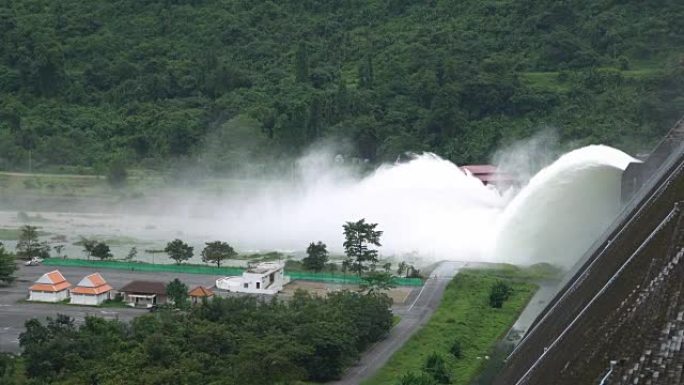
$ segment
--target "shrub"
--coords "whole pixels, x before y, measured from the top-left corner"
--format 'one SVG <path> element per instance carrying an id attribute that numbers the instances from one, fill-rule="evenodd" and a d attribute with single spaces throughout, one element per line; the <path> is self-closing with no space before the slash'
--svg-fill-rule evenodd
<path id="1" fill-rule="evenodd" d="M 512 288 L 507 284 L 503 282 L 499 281 L 491 287 L 491 292 L 489 298 L 489 302 L 491 307 L 496 308 L 501 308 L 504 302 L 511 296 L 512 292 Z"/>
<path id="2" fill-rule="evenodd" d="M 423 371 L 428 374 L 439 384 L 451 384 L 451 377 L 443 357 L 434 352 L 428 356 L 424 365 Z"/>
<path id="3" fill-rule="evenodd" d="M 437 383 L 432 377 L 424 373 L 416 374 L 411 372 L 406 374 L 402 376 L 398 384 L 399 385 L 436 385 Z"/>
<path id="4" fill-rule="evenodd" d="M 459 341 L 458 340 L 454 340 L 449 350 L 450 353 L 457 359 L 462 357 L 461 345 Z"/>

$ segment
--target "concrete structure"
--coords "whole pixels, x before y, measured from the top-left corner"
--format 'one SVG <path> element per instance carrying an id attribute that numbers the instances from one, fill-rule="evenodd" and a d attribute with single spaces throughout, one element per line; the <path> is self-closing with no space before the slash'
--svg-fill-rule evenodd
<path id="1" fill-rule="evenodd" d="M 565 385 L 588 384 L 619 384 L 684 385 L 684 262 L 684 120 L 681 120 L 643 165 L 634 167 L 623 175 L 623 198 L 626 207 L 616 221 L 582 258 L 570 273 L 564 286 L 538 317 L 509 357 L 494 384 L 499 385 L 527 385 L 546 384 Z"/>
<path id="2" fill-rule="evenodd" d="M 98 272 L 87 276 L 82 279 L 75 288 L 71 290 L 71 296 L 70 303 L 72 304 L 96 306 L 111 298 L 112 288 Z"/>
<path id="3" fill-rule="evenodd" d="M 510 187 L 518 185 L 519 181 L 512 175 L 500 171 L 496 166 L 490 165 L 466 165 L 459 168 L 468 175 L 471 175 L 478 179 L 486 186 L 492 185 L 500 190 L 504 190 Z"/>
<path id="4" fill-rule="evenodd" d="M 289 277 L 284 275 L 284 263 L 280 262 L 263 262 L 251 267 L 240 277 L 227 277 L 221 278 L 216 281 L 216 287 L 219 289 L 233 292 L 237 292 L 259 294 L 275 294 L 282 290 L 283 286 L 289 282 Z"/>
<path id="5" fill-rule="evenodd" d="M 198 286 L 188 292 L 190 298 L 191 304 L 195 305 L 202 302 L 203 298 L 211 298 L 215 294 L 210 290 L 202 286 Z"/>
<path id="6" fill-rule="evenodd" d="M 132 281 L 119 290 L 123 297 L 123 301 L 129 306 L 147 308 L 157 305 L 161 305 L 167 303 L 166 285 L 162 282 L 152 281 Z"/>
<path id="7" fill-rule="evenodd" d="M 29 301 L 52 302 L 59 302 L 65 300 L 69 297 L 69 289 L 71 285 L 58 270 L 56 270 L 43 274 L 29 289 Z"/>

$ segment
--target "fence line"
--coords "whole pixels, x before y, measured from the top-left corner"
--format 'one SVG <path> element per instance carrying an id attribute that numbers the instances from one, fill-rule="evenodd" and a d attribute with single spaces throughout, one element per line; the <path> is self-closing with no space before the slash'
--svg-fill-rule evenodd
<path id="1" fill-rule="evenodd" d="M 117 261 L 86 260 L 80 259 L 66 259 L 50 258 L 43 261 L 44 265 L 54 266 L 75 267 L 84 267 L 125 270 L 147 272 L 168 272 L 213 275 L 226 275 L 230 276 L 241 275 L 246 269 L 233 267 L 218 267 L 198 265 L 183 264 L 179 265 L 175 264 L 157 264 Z M 350 284 L 358 284 L 362 283 L 362 279 L 355 275 L 351 275 L 328 273 L 300 272 L 299 271 L 286 271 L 286 275 L 290 276 L 292 280 L 312 281 L 329 283 Z M 423 283 L 420 278 L 409 278 L 393 277 L 393 284 L 400 286 L 421 286 Z"/>

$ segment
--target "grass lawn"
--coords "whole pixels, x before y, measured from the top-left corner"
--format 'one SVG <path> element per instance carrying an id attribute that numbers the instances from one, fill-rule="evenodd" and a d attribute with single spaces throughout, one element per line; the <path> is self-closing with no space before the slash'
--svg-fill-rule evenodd
<path id="1" fill-rule="evenodd" d="M 484 366 L 485 356 L 489 355 L 493 346 L 511 327 L 538 287 L 524 279 L 525 275 L 519 269 L 501 268 L 493 270 L 465 270 L 457 275 L 447 288 L 441 304 L 426 326 L 415 334 L 388 362 L 374 377 L 362 385 L 396 385 L 401 377 L 408 372 L 419 372 L 427 356 L 433 352 L 441 354 L 445 359 L 452 375 L 452 384 L 468 384 Z M 504 281 L 512 287 L 514 292 L 501 309 L 491 308 L 488 303 L 491 286 L 498 281 Z M 462 356 L 459 360 L 448 353 L 453 341 L 460 341 Z"/>
<path id="2" fill-rule="evenodd" d="M 97 307 L 108 308 L 127 308 L 128 306 L 123 302 L 124 301 L 120 298 L 116 299 L 113 299 L 107 300 L 102 303 Z"/>

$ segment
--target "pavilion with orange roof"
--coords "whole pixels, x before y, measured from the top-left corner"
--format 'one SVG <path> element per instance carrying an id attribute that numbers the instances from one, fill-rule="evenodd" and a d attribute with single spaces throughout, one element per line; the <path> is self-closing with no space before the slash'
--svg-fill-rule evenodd
<path id="1" fill-rule="evenodd" d="M 71 304 L 88 305 L 96 306 L 109 299 L 113 289 L 104 279 L 99 273 L 93 273 L 83 278 L 76 287 L 71 290 Z"/>
<path id="2" fill-rule="evenodd" d="M 59 302 L 65 300 L 69 297 L 69 289 L 71 285 L 58 270 L 56 270 L 43 274 L 29 289 L 29 301 L 54 302 Z"/>
<path id="3" fill-rule="evenodd" d="M 188 293 L 190 298 L 193 305 L 196 304 L 201 303 L 202 299 L 205 298 L 209 299 L 207 298 L 214 296 L 214 294 L 211 290 L 206 288 L 202 286 L 197 286 Z"/>

